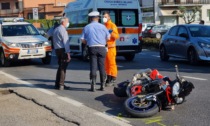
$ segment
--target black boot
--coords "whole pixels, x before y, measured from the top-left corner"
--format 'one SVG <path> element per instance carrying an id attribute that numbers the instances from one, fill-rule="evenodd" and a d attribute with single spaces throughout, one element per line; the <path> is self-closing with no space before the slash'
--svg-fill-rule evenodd
<path id="1" fill-rule="evenodd" d="M 95 92 L 96 79 L 96 76 L 92 76 L 90 82 L 91 80 L 91 89 L 90 87 L 89 91 Z"/>
<path id="2" fill-rule="evenodd" d="M 107 74 L 106 83 L 110 83 L 111 79 L 111 77 L 112 76 L 108 75 Z"/>
<path id="3" fill-rule="evenodd" d="M 111 83 L 116 83 L 116 77 L 111 76 Z"/>
<path id="4" fill-rule="evenodd" d="M 106 76 L 101 75 L 100 78 L 101 85 L 99 89 L 99 90 L 104 91 L 104 88 L 106 80 Z"/>
<path id="5" fill-rule="evenodd" d="M 111 76 L 109 77 L 110 79 L 108 84 L 107 82 L 105 86 L 107 87 L 114 86 L 114 85 L 116 82 L 116 77 Z"/>

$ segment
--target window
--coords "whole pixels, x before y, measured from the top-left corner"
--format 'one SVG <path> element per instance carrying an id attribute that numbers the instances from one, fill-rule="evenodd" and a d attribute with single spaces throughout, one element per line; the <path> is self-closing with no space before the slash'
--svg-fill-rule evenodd
<path id="1" fill-rule="evenodd" d="M 82 27 L 88 24 L 89 21 L 88 14 L 91 10 L 81 10 L 83 11 L 68 12 L 66 13 L 66 17 L 70 19 L 70 27 Z"/>
<path id="2" fill-rule="evenodd" d="M 169 32 L 169 35 L 174 36 L 176 36 L 178 30 L 178 26 L 174 26 L 176 27 L 172 27 Z"/>
<path id="3" fill-rule="evenodd" d="M 210 9 L 208 9 L 207 12 L 207 16 L 210 22 Z"/>
<path id="4" fill-rule="evenodd" d="M 7 25 L 3 26 L 2 30 L 3 32 L 3 36 L 19 36 L 34 35 L 39 35 L 39 33 L 33 25 L 29 24 L 30 25 Z"/>
<path id="5" fill-rule="evenodd" d="M 193 26 L 189 27 L 189 29 L 191 36 L 196 37 L 210 37 L 210 27 L 208 26 Z"/>
<path id="6" fill-rule="evenodd" d="M 6 3 L 1 3 L 1 9 L 3 10 L 10 9 L 10 3 L 8 2 Z"/>
<path id="7" fill-rule="evenodd" d="M 121 20 L 122 18 L 122 25 L 125 26 L 135 26 L 137 22 L 136 23 L 137 19 L 136 21 L 136 15 L 134 11 L 126 10 L 121 12 L 122 15 Z"/>
<path id="8" fill-rule="evenodd" d="M 38 13 L 39 19 L 45 19 L 45 13 Z M 28 19 L 33 19 L 33 13 L 28 13 Z"/>
<path id="9" fill-rule="evenodd" d="M 185 27 L 180 27 L 178 32 L 178 36 L 180 36 L 182 34 L 188 34 L 188 33 Z"/>
<path id="10" fill-rule="evenodd" d="M 19 2 L 15 2 L 15 5 L 16 9 L 19 9 Z"/>

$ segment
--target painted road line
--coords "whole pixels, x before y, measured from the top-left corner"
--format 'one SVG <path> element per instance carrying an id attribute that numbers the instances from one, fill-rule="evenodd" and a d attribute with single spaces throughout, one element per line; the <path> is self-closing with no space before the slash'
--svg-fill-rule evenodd
<path id="1" fill-rule="evenodd" d="M 205 81 L 209 79 L 200 78 L 188 76 L 182 76 L 182 77 L 190 79 L 198 80 Z"/>
<path id="2" fill-rule="evenodd" d="M 36 88 L 37 90 L 43 92 L 43 93 L 53 96 L 58 94 L 55 94 L 55 93 L 45 89 L 40 88 Z"/>
<path id="3" fill-rule="evenodd" d="M 117 65 L 118 68 L 123 68 L 125 66 Z"/>
<path id="4" fill-rule="evenodd" d="M 20 84 L 22 84 L 30 87 L 34 87 L 34 85 L 28 82 L 24 81 L 23 81 L 20 79 L 14 76 L 1 71 L 0 70 L 0 74 L 2 74 L 8 77 L 9 78 L 10 78 L 16 81 Z"/>
<path id="5" fill-rule="evenodd" d="M 160 56 L 158 55 L 151 55 L 154 57 L 160 58 Z"/>
<path id="6" fill-rule="evenodd" d="M 69 98 L 65 97 L 58 96 L 57 98 L 68 103 L 73 105 L 77 107 L 80 107 L 84 106 L 83 103 L 77 101 Z"/>
<path id="7" fill-rule="evenodd" d="M 117 124 L 121 126 L 132 126 L 131 124 L 127 124 L 130 122 L 126 120 L 126 122 L 124 122 L 121 120 L 116 119 L 116 118 L 106 114 L 107 113 L 98 112 L 94 113 L 94 114 L 103 118 Z"/>
<path id="8" fill-rule="evenodd" d="M 51 91 L 50 91 L 46 89 L 36 88 L 36 86 L 35 85 L 30 83 L 31 82 L 23 81 L 19 78 L 14 76 L 1 71 L 0 70 L 0 74 L 2 74 L 14 80 L 19 84 L 23 84 L 27 86 L 32 86 L 37 90 L 49 95 L 54 96 L 58 96 L 55 98 L 57 98 L 63 101 L 73 105 L 77 107 L 84 107 L 84 106 L 90 109 L 93 109 L 86 106 L 82 103 L 78 101 L 65 97 L 60 96 Z M 94 109 L 92 110 L 98 111 L 93 114 L 96 115 L 97 115 L 107 120 L 122 126 L 133 126 L 129 124 L 127 123 L 131 123 L 130 122 L 124 119 L 120 118 L 116 116 L 112 116 L 105 113 L 103 113 Z"/>

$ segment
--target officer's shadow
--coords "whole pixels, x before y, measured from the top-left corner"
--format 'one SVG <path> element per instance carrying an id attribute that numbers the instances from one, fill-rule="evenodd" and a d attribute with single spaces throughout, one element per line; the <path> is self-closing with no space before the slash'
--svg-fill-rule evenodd
<path id="1" fill-rule="evenodd" d="M 105 94 L 101 96 L 95 98 L 95 100 L 102 102 L 104 106 L 105 106 L 111 109 L 109 109 L 105 111 L 108 114 L 113 115 L 119 117 L 128 117 L 128 116 L 125 111 L 124 108 L 124 100 L 125 102 L 126 98 L 120 98 L 116 96 L 113 94 Z"/>
<path id="2" fill-rule="evenodd" d="M 52 90 L 55 89 L 54 82 L 55 84 L 55 80 L 41 79 L 23 79 L 21 80 L 29 82 L 31 81 L 35 82 L 31 87 L 37 88 L 50 89 Z M 91 83 L 89 82 L 79 82 L 69 81 L 65 81 L 65 86 L 69 87 L 68 88 L 67 90 L 82 91 L 87 91 L 88 89 L 84 87 L 85 88 L 75 87 L 72 85 L 80 85 L 82 87 L 81 85 L 88 85 Z M 27 85 L 12 84 L 11 86 L 11 84 L 7 86 L 12 87 L 24 87 Z"/>

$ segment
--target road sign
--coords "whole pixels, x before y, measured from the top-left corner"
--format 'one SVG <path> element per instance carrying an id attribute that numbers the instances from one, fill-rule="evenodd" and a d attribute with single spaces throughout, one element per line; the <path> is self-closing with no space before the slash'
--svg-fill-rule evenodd
<path id="1" fill-rule="evenodd" d="M 38 12 L 38 8 L 33 8 L 33 18 L 34 20 L 38 20 L 39 19 Z"/>

